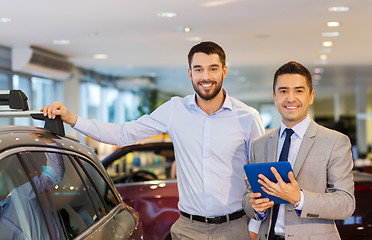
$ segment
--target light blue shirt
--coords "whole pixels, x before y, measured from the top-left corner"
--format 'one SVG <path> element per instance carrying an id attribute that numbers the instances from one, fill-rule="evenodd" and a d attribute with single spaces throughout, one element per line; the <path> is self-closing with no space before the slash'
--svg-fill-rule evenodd
<path id="1" fill-rule="evenodd" d="M 238 210 L 242 209 L 242 198 L 246 190 L 245 181 L 245 173 L 243 167 L 248 161 L 249 149 L 253 139 L 263 134 L 264 130 L 263 123 L 258 111 L 227 95 L 224 89 L 225 99 L 222 108 L 209 116 L 197 106 L 195 94 L 184 97 L 174 97 L 150 114 L 142 116 L 138 120 L 120 124 L 103 123 L 96 120 L 89 120 L 79 117 L 74 127 L 78 131 L 98 141 L 122 146 L 129 145 L 141 140 L 163 133 L 168 133 L 174 145 L 177 168 L 177 176 L 179 195 L 179 209 L 190 214 L 210 217 L 229 214 Z"/>
<path id="2" fill-rule="evenodd" d="M 288 156 L 288 160 L 293 168 L 304 136 L 306 132 L 310 122 L 310 117 L 308 116 L 295 126 L 291 128 L 294 132 L 291 137 L 291 142 Z M 285 233 L 284 219 L 285 215 L 285 204 L 281 204 L 279 208 L 278 216 L 276 221 L 275 230 L 276 235 L 284 235 Z M 280 153 L 283 146 L 286 135 L 284 131 L 287 127 L 282 121 L 281 125 L 278 143 L 277 160 L 279 160 Z M 301 195 L 300 204 L 294 209 L 298 210 L 303 210 L 304 196 L 301 190 Z"/>

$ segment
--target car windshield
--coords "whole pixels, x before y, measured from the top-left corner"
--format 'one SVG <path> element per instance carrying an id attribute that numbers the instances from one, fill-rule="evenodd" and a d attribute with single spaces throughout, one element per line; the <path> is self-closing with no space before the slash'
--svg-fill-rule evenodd
<path id="1" fill-rule="evenodd" d="M 169 179 L 173 179 L 176 177 L 175 170 L 175 160 L 173 148 L 165 147 L 163 149 L 149 150 L 134 149 L 122 155 L 115 160 L 106 168 L 109 175 L 115 183 L 133 182 L 162 179 L 160 180 Z"/>

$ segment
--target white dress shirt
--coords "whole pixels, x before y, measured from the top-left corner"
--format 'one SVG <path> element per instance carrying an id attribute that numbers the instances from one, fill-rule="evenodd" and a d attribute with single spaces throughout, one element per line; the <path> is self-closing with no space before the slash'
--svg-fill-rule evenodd
<path id="1" fill-rule="evenodd" d="M 227 95 L 227 91 L 223 90 L 226 97 L 222 108 L 209 116 L 196 105 L 196 94 L 183 97 L 174 97 L 149 115 L 144 115 L 137 120 L 121 124 L 102 123 L 96 120 L 89 120 L 79 117 L 74 127 L 78 131 L 96 140 L 121 146 L 129 145 L 141 140 L 163 133 L 168 133 L 174 145 L 177 168 L 177 178 L 179 194 L 179 209 L 190 214 L 211 217 L 229 214 L 242 209 L 242 198 L 246 190 L 244 179 L 245 175 L 243 167 L 248 161 L 250 145 L 253 139 L 263 134 L 264 130 L 262 120 L 258 113 L 258 111 Z"/>
<path id="2" fill-rule="evenodd" d="M 293 127 L 291 128 L 294 132 L 291 137 L 291 143 L 288 156 L 288 160 L 293 168 L 300 147 L 304 136 L 309 125 L 310 121 L 310 117 L 308 115 L 305 119 Z M 285 204 L 281 204 L 279 208 L 278 217 L 277 215 L 276 225 L 274 230 L 276 235 L 284 235 L 285 233 L 284 222 Z M 278 161 L 280 156 L 281 150 L 284 144 L 286 134 L 284 130 L 288 127 L 282 122 L 280 129 L 278 142 L 277 161 Z M 253 232 L 258 233 L 261 222 L 253 219 L 251 219 L 249 223 L 249 231 Z M 301 196 L 299 205 L 294 210 L 302 210 L 304 202 L 304 196 L 301 190 Z M 263 220 L 267 212 L 267 211 L 262 213 L 258 213 L 258 216 Z"/>
<path id="3" fill-rule="evenodd" d="M 310 118 L 308 115 L 305 119 L 293 127 L 291 128 L 294 132 L 291 137 L 291 142 L 288 156 L 288 160 L 293 168 L 298 154 L 299 149 L 301 145 L 302 141 L 310 122 Z M 279 209 L 278 216 L 276 221 L 275 230 L 275 234 L 280 235 L 285 235 L 284 220 L 285 208 L 285 204 L 281 204 Z M 287 128 L 282 121 L 281 125 L 278 143 L 277 161 L 279 159 L 280 153 L 284 143 L 285 135 L 284 130 Z M 301 195 L 300 204 L 294 209 L 298 210 L 302 210 L 303 208 L 304 197 L 301 191 Z"/>

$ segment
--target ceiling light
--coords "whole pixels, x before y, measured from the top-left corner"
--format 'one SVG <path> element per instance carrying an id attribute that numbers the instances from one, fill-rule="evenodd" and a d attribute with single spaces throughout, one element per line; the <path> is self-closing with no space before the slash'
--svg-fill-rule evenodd
<path id="1" fill-rule="evenodd" d="M 327 22 L 327 26 L 330 27 L 336 27 L 340 26 L 340 22 L 335 22 L 337 21 L 333 22 Z"/>
<path id="2" fill-rule="evenodd" d="M 324 37 L 337 37 L 341 34 L 338 32 L 323 32 L 322 35 Z"/>
<path id="3" fill-rule="evenodd" d="M 320 54 L 320 59 L 323 60 L 323 61 L 328 59 L 327 55 L 323 54 L 321 56 Z"/>
<path id="4" fill-rule="evenodd" d="M 321 44 L 325 47 L 329 47 L 333 46 L 333 42 L 329 41 L 326 41 Z"/>
<path id="5" fill-rule="evenodd" d="M 66 45 L 70 44 L 70 40 L 53 40 L 53 44 L 58 45 Z"/>
<path id="6" fill-rule="evenodd" d="M 334 6 L 336 7 L 332 7 L 328 8 L 328 11 L 331 12 L 345 12 L 350 10 L 350 8 L 346 6 Z"/>
<path id="7" fill-rule="evenodd" d="M 106 54 L 94 54 L 94 59 L 107 59 L 108 57 L 108 55 Z"/>
<path id="8" fill-rule="evenodd" d="M 168 18 L 176 17 L 177 15 L 176 13 L 168 12 L 160 12 L 162 13 L 157 13 L 158 18 L 159 17 L 163 17 Z"/>
<path id="9" fill-rule="evenodd" d="M 7 22 L 11 22 L 12 21 L 11 18 L 2 17 L 4 18 L 0 18 L 0 22 L 7 23 Z"/>
<path id="10" fill-rule="evenodd" d="M 218 0 L 214 1 L 211 1 L 204 4 L 202 5 L 205 7 L 215 7 L 224 5 L 232 3 L 239 1 L 240 0 Z"/>
<path id="11" fill-rule="evenodd" d="M 177 28 L 176 26 L 176 31 L 178 32 L 182 32 L 180 33 L 185 32 L 191 32 L 191 28 L 189 27 L 178 26 Z"/>

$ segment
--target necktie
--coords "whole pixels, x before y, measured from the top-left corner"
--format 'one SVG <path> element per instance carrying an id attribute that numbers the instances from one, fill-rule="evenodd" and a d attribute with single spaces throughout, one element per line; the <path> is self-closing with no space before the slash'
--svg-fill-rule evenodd
<path id="1" fill-rule="evenodd" d="M 287 128 L 285 129 L 286 135 L 285 140 L 282 148 L 281 153 L 279 157 L 279 161 L 288 161 L 288 155 L 291 142 L 291 137 L 294 132 L 292 129 Z M 277 204 L 273 206 L 272 222 L 270 227 L 269 238 L 267 239 L 272 240 L 273 240 L 275 235 L 275 231 L 274 231 L 280 205 L 278 204 Z"/>

